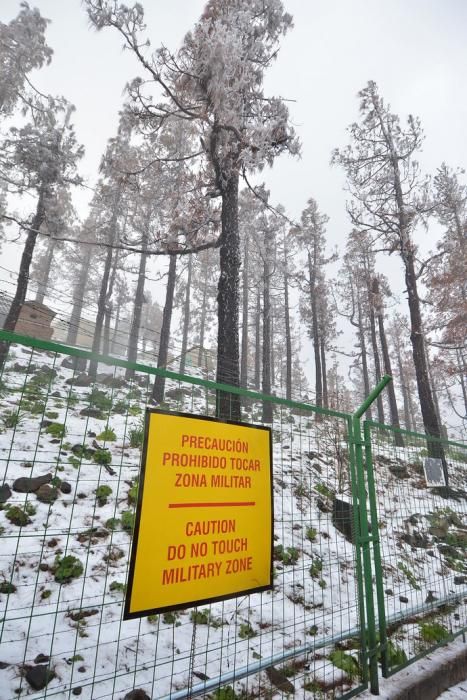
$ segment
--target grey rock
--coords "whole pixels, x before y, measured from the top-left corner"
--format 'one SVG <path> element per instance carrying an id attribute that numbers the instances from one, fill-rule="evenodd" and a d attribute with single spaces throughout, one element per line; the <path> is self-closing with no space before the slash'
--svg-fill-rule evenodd
<path id="1" fill-rule="evenodd" d="M 8 484 L 4 483 L 1 487 L 0 485 L 0 503 L 4 503 L 11 497 L 12 493 L 10 488 Z"/>
<path id="2" fill-rule="evenodd" d="M 42 484 L 39 488 L 35 493 L 36 496 L 39 501 L 45 503 L 53 503 L 57 499 L 58 493 L 57 489 L 48 485 L 49 484 Z"/>
<path id="3" fill-rule="evenodd" d="M 72 695 L 77 696 L 81 695 L 82 691 L 82 688 L 78 686 L 72 689 Z"/>
<path id="4" fill-rule="evenodd" d="M 33 667 L 28 668 L 25 677 L 27 681 L 34 690 L 40 690 L 44 689 L 47 685 L 55 676 L 54 670 L 49 669 L 47 665 L 38 665 Z"/>
<path id="5" fill-rule="evenodd" d="M 77 376 L 67 379 L 65 383 L 68 385 L 71 385 L 81 387 L 87 387 L 94 383 L 94 380 L 85 373 L 82 373 Z"/>
<path id="6" fill-rule="evenodd" d="M 409 602 L 407 597 L 405 596 L 400 595 L 399 597 L 399 601 L 402 603 L 407 603 Z"/>
<path id="7" fill-rule="evenodd" d="M 144 690 L 140 689 L 134 689 L 128 693 L 124 696 L 124 700 L 151 700 L 151 699 Z"/>
<path id="8" fill-rule="evenodd" d="M 105 415 L 100 409 L 91 407 L 86 407 L 80 411 L 80 415 L 83 416 L 88 417 L 92 417 L 98 419 L 104 419 Z"/>
<path id="9" fill-rule="evenodd" d="M 70 494 L 72 490 L 72 487 L 70 483 L 66 481 L 62 481 L 60 485 L 60 491 L 64 494 Z"/>
<path id="10" fill-rule="evenodd" d="M 462 585 L 466 583 L 467 583 L 467 576 L 454 576 L 454 584 L 457 585 Z"/>
<path id="11" fill-rule="evenodd" d="M 50 483 L 53 477 L 51 473 L 49 473 L 44 475 L 36 477 L 21 477 L 15 480 L 13 484 L 13 490 L 20 493 L 27 493 L 36 492 L 42 485 Z"/>
<path id="12" fill-rule="evenodd" d="M 50 658 L 49 656 L 41 653 L 39 654 L 38 654 L 34 660 L 34 663 L 37 664 L 43 664 L 48 662 Z"/>

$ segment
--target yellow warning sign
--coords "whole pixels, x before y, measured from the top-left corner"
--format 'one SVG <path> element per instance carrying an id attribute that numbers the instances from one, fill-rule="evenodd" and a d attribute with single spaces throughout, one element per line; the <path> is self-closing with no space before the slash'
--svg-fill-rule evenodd
<path id="1" fill-rule="evenodd" d="M 151 408 L 146 415 L 146 431 L 137 510 L 124 615 L 127 619 L 272 588 L 272 479 L 271 432 L 269 428 L 184 414 L 167 413 Z"/>

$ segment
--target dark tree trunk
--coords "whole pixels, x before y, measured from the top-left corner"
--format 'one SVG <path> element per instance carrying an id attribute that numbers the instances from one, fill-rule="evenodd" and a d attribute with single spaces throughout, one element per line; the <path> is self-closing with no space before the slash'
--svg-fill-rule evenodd
<path id="1" fill-rule="evenodd" d="M 420 308 L 413 254 L 411 251 L 404 251 L 403 259 L 405 264 L 405 278 L 411 322 L 411 339 L 420 405 L 425 431 L 429 436 L 441 437 L 441 428 L 437 417 L 429 378 Z M 448 483 L 448 472 L 442 444 L 435 442 L 428 441 L 427 445 L 430 456 L 442 459 L 446 483 Z"/>
<path id="2" fill-rule="evenodd" d="M 203 291 L 200 322 L 199 340 L 198 363 L 199 367 L 202 367 L 204 347 L 205 337 L 205 330 L 207 311 L 206 307 L 207 301 L 208 277 L 208 267 L 206 263 L 205 270 L 205 275 L 203 285 Z"/>
<path id="3" fill-rule="evenodd" d="M 284 278 L 284 304 L 285 326 L 286 360 L 286 398 L 291 401 L 292 395 L 292 353 L 291 330 L 290 320 L 288 275 L 286 271 Z"/>
<path id="4" fill-rule="evenodd" d="M 21 259 L 17 282 L 16 290 L 9 310 L 3 325 L 3 330 L 14 331 L 20 314 L 21 308 L 26 298 L 28 288 L 29 274 L 32 258 L 37 238 L 38 232 L 45 218 L 45 190 L 40 191 L 35 214 L 31 223 L 27 236 Z M 0 341 L 0 371 L 3 367 L 9 350 L 9 343 L 5 341 Z"/>
<path id="5" fill-rule="evenodd" d="M 375 313 L 373 296 L 370 288 L 368 288 L 369 306 L 369 312 L 370 334 L 373 353 L 375 372 L 376 385 L 380 381 L 382 376 L 380 359 L 376 333 Z M 385 423 L 384 409 L 383 404 L 383 399 L 380 393 L 377 398 L 377 406 L 378 420 L 381 424 Z"/>
<path id="6" fill-rule="evenodd" d="M 182 342 L 180 364 L 179 370 L 180 374 L 184 374 L 185 372 L 187 347 L 188 347 L 188 336 L 190 321 L 191 290 L 192 270 L 192 255 L 189 255 L 188 266 L 188 271 L 183 314 L 183 327 Z"/>
<path id="7" fill-rule="evenodd" d="M 462 393 L 464 405 L 465 414 L 467 417 L 467 387 L 466 383 L 467 369 L 467 365 L 465 360 L 460 350 L 457 350 L 456 353 L 457 361 L 459 372 L 460 382 Z"/>
<path id="8" fill-rule="evenodd" d="M 254 385 L 255 390 L 259 392 L 260 384 L 261 354 L 261 296 L 259 288 L 258 288 L 256 300 L 255 323 L 255 362 Z"/>
<path id="9" fill-rule="evenodd" d="M 117 303 L 114 331 L 112 337 L 110 345 L 110 351 L 112 355 L 119 352 L 118 347 L 122 344 L 117 342 L 117 340 L 120 318 L 120 314 L 121 308 L 119 303 Z"/>
<path id="10" fill-rule="evenodd" d="M 375 277 L 372 284 L 372 289 L 373 299 L 377 301 L 376 314 L 378 325 L 381 348 L 385 373 L 392 377 L 392 368 L 384 324 L 383 309 L 379 291 L 379 280 Z M 394 384 L 392 380 L 387 387 L 391 419 L 392 426 L 400 429 L 400 423 Z M 395 437 L 396 446 L 404 447 L 403 436 L 396 432 Z"/>
<path id="11" fill-rule="evenodd" d="M 84 304 L 84 298 L 89 272 L 92 250 L 92 246 L 86 246 L 86 251 L 81 266 L 78 278 L 73 291 L 73 304 L 66 342 L 68 345 L 75 346 L 77 340 L 82 311 Z"/>
<path id="12" fill-rule="evenodd" d="M 325 408 L 329 408 L 328 390 L 327 375 L 326 352 L 325 343 L 323 338 L 321 337 L 320 341 L 321 363 L 322 374 L 323 382 L 323 404 Z"/>
<path id="13" fill-rule="evenodd" d="M 400 349 L 398 346 L 396 350 L 397 358 L 397 364 L 399 371 L 399 378 L 401 386 L 402 392 L 402 399 L 404 403 L 404 420 L 405 426 L 407 430 L 415 430 L 410 412 L 408 393 L 404 369 L 402 363 L 402 359 Z"/>
<path id="14" fill-rule="evenodd" d="M 249 345 L 248 341 L 249 323 L 249 266 L 248 239 L 246 236 L 244 246 L 242 282 L 242 325 L 241 348 L 240 386 L 247 388 L 248 382 L 248 357 Z"/>
<path id="15" fill-rule="evenodd" d="M 104 318 L 106 309 L 107 291 L 112 266 L 113 254 L 113 250 L 110 246 L 107 250 L 99 294 L 92 347 L 92 353 L 99 354 L 101 347 L 101 342 Z M 96 379 L 98 363 L 97 359 L 92 359 L 89 364 L 89 376 Z"/>
<path id="16" fill-rule="evenodd" d="M 176 266 L 177 256 L 171 253 L 170 258 L 165 303 L 164 305 L 157 365 L 158 368 L 166 369 L 168 360 L 168 351 L 170 336 L 170 330 L 173 307 L 176 277 Z M 152 401 L 156 403 L 160 404 L 164 401 L 165 387 L 165 376 L 157 375 L 154 382 L 152 393 Z"/>
<path id="17" fill-rule="evenodd" d="M 368 366 L 368 361 L 365 336 L 365 330 L 363 322 L 363 317 L 360 298 L 357 303 L 358 305 L 357 311 L 358 317 L 358 333 L 361 352 L 362 368 L 363 379 L 365 396 L 363 398 L 369 397 L 370 391 L 370 386 Z M 372 412 L 371 408 L 368 408 L 366 415 L 369 420 L 372 420 Z"/>
<path id="18" fill-rule="evenodd" d="M 267 239 L 263 266 L 263 332 L 262 355 L 262 394 L 271 395 L 271 311 L 270 288 L 270 278 L 271 274 L 270 267 L 270 251 Z M 262 422 L 271 423 L 273 418 L 272 405 L 271 401 L 263 401 L 262 406 Z"/>
<path id="19" fill-rule="evenodd" d="M 43 305 L 50 274 L 55 246 L 56 242 L 53 238 L 49 238 L 46 251 L 44 263 L 44 267 L 40 276 L 41 279 L 37 281 L 38 287 L 35 300 Z"/>
<path id="20" fill-rule="evenodd" d="M 310 290 L 310 300 L 312 319 L 312 331 L 314 355 L 315 367 L 315 403 L 317 407 L 322 407 L 323 399 L 322 373 L 320 353 L 320 347 L 319 330 L 315 278 L 316 270 L 313 266 L 310 253 L 308 253 L 309 280 Z"/>
<path id="21" fill-rule="evenodd" d="M 221 216 L 222 230 L 222 240 L 220 248 L 220 273 L 217 298 L 218 306 L 217 382 L 239 387 L 239 345 L 238 314 L 239 298 L 240 248 L 238 225 L 238 174 L 233 174 L 225 186 L 222 197 L 222 212 Z M 216 405 L 216 415 L 221 418 L 230 418 L 234 420 L 240 420 L 241 414 L 240 395 L 218 390 Z"/>
<path id="22" fill-rule="evenodd" d="M 148 231 L 145 227 L 142 239 L 142 252 L 140 256 L 138 277 L 133 308 L 132 320 L 129 335 L 129 339 L 127 351 L 127 361 L 133 364 L 137 362 L 139 335 L 140 331 L 143 303 L 144 305 L 144 296 L 145 280 L 147 256 L 146 251 L 148 243 Z M 131 368 L 126 368 L 125 377 L 129 381 L 134 375 L 134 370 Z"/>

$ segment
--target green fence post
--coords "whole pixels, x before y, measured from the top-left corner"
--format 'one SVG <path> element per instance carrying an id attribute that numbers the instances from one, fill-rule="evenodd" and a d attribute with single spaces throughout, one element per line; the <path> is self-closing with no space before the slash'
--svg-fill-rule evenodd
<path id="1" fill-rule="evenodd" d="M 378 534 L 373 531 L 369 534 L 368 521 L 366 485 L 362 434 L 361 429 L 361 418 L 371 404 L 392 379 L 389 375 L 385 375 L 353 415 L 352 420 L 352 439 L 354 447 L 359 500 L 359 531 L 362 550 L 364 584 L 366 601 L 366 618 L 367 624 L 370 688 L 371 693 L 379 694 L 377 646 L 377 641 L 375 619 L 370 542 Z"/>
<path id="2" fill-rule="evenodd" d="M 379 635 L 379 647 L 381 651 L 381 658 L 382 674 L 384 678 L 388 677 L 387 630 L 384 593 L 383 582 L 379 530 L 374 473 L 372 457 L 371 440 L 371 431 L 370 426 L 365 420 L 364 425 L 364 435 L 366 467 L 368 490 L 368 497 L 370 508 L 370 517 L 371 529 L 373 537 L 373 552 L 376 594 L 377 598 Z"/>

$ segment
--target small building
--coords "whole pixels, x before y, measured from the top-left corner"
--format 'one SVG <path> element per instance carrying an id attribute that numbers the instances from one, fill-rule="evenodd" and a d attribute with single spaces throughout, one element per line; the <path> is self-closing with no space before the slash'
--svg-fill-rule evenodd
<path id="1" fill-rule="evenodd" d="M 18 320 L 15 327 L 15 332 L 21 335 L 24 335 L 44 340 L 51 340 L 53 333 L 53 329 L 51 325 L 56 313 L 45 305 L 39 302 L 30 300 L 24 302 L 21 308 Z"/>

